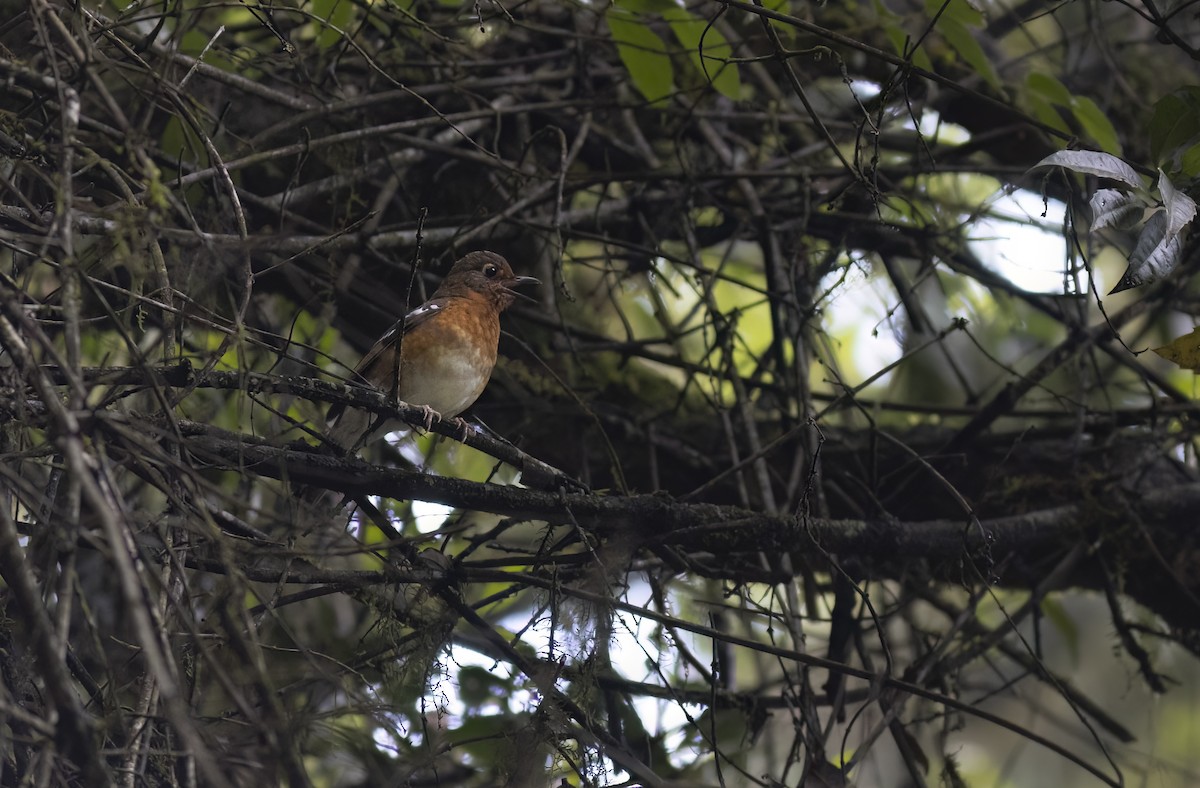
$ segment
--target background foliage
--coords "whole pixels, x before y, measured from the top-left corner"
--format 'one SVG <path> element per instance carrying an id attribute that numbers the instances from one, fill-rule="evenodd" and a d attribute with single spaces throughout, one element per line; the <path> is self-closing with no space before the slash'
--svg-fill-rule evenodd
<path id="1" fill-rule="evenodd" d="M 115 3 L 0 0 L 0 646 L 0 783 L 44 785 L 1056 785 L 1187 785 L 1200 779 L 1195 759 L 1200 577 L 1192 374 L 1144 351 L 1189 334 L 1200 304 L 1189 281 L 1197 251 L 1177 213 L 1200 174 L 1200 28 L 1188 2 L 739 2 L 453 2 Z M 349 368 L 389 325 L 428 294 L 457 254 L 488 247 L 545 284 L 506 315 L 501 362 L 475 412 L 492 430 L 468 434 L 448 423 L 340 458 L 318 444 L 328 403 L 396 411 L 384 395 L 350 385 Z M 1140 236 L 1157 221 L 1154 275 L 1120 278 Z M 1065 148 L 1108 155 L 1103 168 L 1029 168 Z M 296 493 L 300 486 L 346 497 L 340 511 Z M 1115 156 L 1134 168 L 1113 181 Z"/>

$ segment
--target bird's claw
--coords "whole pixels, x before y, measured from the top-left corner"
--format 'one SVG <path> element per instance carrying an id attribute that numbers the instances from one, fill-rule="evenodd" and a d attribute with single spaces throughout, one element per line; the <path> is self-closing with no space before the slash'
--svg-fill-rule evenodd
<path id="1" fill-rule="evenodd" d="M 453 421 L 457 427 L 461 430 L 459 440 L 465 444 L 470 431 L 470 426 L 467 421 L 460 417 L 455 417 L 450 421 Z"/>
<path id="2" fill-rule="evenodd" d="M 419 424 L 427 433 L 431 430 L 434 417 L 455 425 L 460 431 L 459 438 L 460 442 L 465 442 L 471 430 L 470 424 L 460 417 L 454 417 L 450 419 L 446 419 L 429 405 L 421 405 L 419 407 L 423 415 L 422 419 Z"/>

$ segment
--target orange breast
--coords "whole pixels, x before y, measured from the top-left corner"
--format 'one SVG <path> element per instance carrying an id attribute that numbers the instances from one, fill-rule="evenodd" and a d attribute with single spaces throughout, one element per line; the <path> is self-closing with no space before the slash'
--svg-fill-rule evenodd
<path id="1" fill-rule="evenodd" d="M 470 406 L 486 387 L 496 360 L 499 332 L 498 313 L 473 293 L 471 297 L 456 299 L 437 317 L 417 326 L 404 337 L 402 352 L 403 359 L 398 390 L 399 399 L 414 405 L 428 405 L 444 417 L 456 416 Z"/>

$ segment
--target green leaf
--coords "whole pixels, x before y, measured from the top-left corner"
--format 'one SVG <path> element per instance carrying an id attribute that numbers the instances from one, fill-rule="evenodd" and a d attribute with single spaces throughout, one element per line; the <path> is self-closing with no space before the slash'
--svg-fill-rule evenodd
<path id="1" fill-rule="evenodd" d="M 905 50 L 910 40 L 908 33 L 898 25 L 889 24 L 884 26 L 884 32 L 898 55 L 909 57 L 911 63 L 918 68 L 928 71 L 933 71 L 933 65 L 927 53 L 923 47 L 919 47 L 910 53 Z"/>
<path id="2" fill-rule="evenodd" d="M 490 701 L 504 698 L 512 691 L 511 683 L 501 679 L 482 667 L 474 666 L 463 666 L 458 672 L 458 686 L 460 698 L 468 707 L 477 708 Z"/>
<path id="3" fill-rule="evenodd" d="M 1070 135 L 1074 133 L 1052 103 L 1048 101 L 1041 95 L 1030 93 L 1025 96 L 1028 108 L 1037 120 Z"/>
<path id="4" fill-rule="evenodd" d="M 703 18 L 693 14 L 682 8 L 676 7 L 663 13 L 663 17 L 668 23 L 674 35 L 689 56 L 693 64 L 718 91 L 727 97 L 736 100 L 740 95 L 740 77 L 736 64 L 727 62 L 733 51 L 726 38 Z"/>
<path id="5" fill-rule="evenodd" d="M 677 7 L 675 0 L 616 0 L 615 4 L 621 8 L 634 13 L 645 14 L 661 14 L 669 11 Z"/>
<path id="6" fill-rule="evenodd" d="M 1184 175 L 1193 178 L 1200 176 L 1200 142 L 1187 148 L 1180 156 L 1180 168 Z"/>
<path id="7" fill-rule="evenodd" d="M 1123 149 L 1115 128 L 1106 116 L 1091 98 L 1084 96 L 1073 97 L 1069 106 L 1085 133 L 1103 149 L 1116 155 L 1120 155 Z"/>
<path id="8" fill-rule="evenodd" d="M 1001 83 L 992 65 L 971 31 L 959 21 L 943 17 L 938 24 L 938 29 L 951 47 L 961 57 L 998 92 L 1002 91 Z"/>
<path id="9" fill-rule="evenodd" d="M 353 15 L 354 5 L 351 0 L 313 0 L 312 7 L 314 15 L 317 19 L 322 20 L 326 23 L 322 28 L 316 39 L 317 46 L 321 49 L 327 49 L 342 40 L 345 30 Z"/>
<path id="10" fill-rule="evenodd" d="M 1073 97 L 1070 91 L 1057 79 L 1051 75 L 1040 72 L 1031 72 L 1027 78 L 1026 83 L 1028 87 L 1052 103 L 1065 107 L 1069 106 Z"/>
<path id="11" fill-rule="evenodd" d="M 494 764 L 506 755 L 505 743 L 511 739 L 512 732 L 520 729 L 528 724 L 528 715 L 523 714 L 511 715 L 504 714 L 486 715 L 466 715 L 461 725 L 456 728 L 447 729 L 444 734 L 451 746 L 472 756 L 484 764 Z"/>
<path id="12" fill-rule="evenodd" d="M 951 21 L 964 26 L 975 27 L 982 27 L 984 20 L 982 14 L 966 0 L 926 0 L 925 7 L 927 13 L 932 19 L 940 10 L 941 14 L 938 18 L 938 24 L 939 30 L 944 22 Z"/>
<path id="13" fill-rule="evenodd" d="M 786 22 L 771 18 L 768 22 L 789 40 L 794 40 L 797 33 L 796 28 Z M 782 14 L 786 14 L 790 15 L 790 10 L 788 0 L 762 0 L 762 6 L 766 9 Z"/>
<path id="14" fill-rule="evenodd" d="M 652 30 L 630 13 L 614 7 L 607 11 L 605 17 L 620 57 L 629 73 L 634 85 L 645 98 L 652 103 L 662 101 L 674 91 L 674 76 L 673 67 L 664 43 Z"/>
<path id="15" fill-rule="evenodd" d="M 1026 78 L 1027 102 L 1039 120 L 1069 133 L 1075 133 L 1063 125 L 1053 108 L 1047 107 L 1046 103 L 1069 110 L 1085 134 L 1097 143 L 1103 149 L 1117 155 L 1121 154 L 1123 149 L 1117 132 L 1105 114 L 1093 100 L 1087 97 L 1073 95 L 1065 85 L 1048 73 L 1033 72 Z"/>
<path id="16" fill-rule="evenodd" d="M 161 150 L 167 155 L 169 161 L 173 162 L 180 157 L 185 161 L 195 160 L 204 149 L 203 143 L 199 139 L 190 125 L 184 123 L 175 115 L 171 115 L 165 124 L 159 142 Z"/>
<path id="17" fill-rule="evenodd" d="M 1200 140 L 1200 87 L 1190 86 L 1174 91 L 1164 96 L 1155 104 L 1148 130 L 1150 139 L 1151 154 L 1157 164 L 1175 157 L 1177 151 L 1188 149 Z"/>

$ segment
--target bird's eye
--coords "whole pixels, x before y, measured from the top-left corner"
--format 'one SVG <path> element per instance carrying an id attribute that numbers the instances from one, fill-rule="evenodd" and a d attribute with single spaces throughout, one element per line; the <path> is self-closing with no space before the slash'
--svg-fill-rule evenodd
<path id="1" fill-rule="evenodd" d="M 497 266 L 493 264 L 488 264 L 483 270 L 484 275 L 488 278 L 494 278 L 498 274 L 499 270 Z"/>

